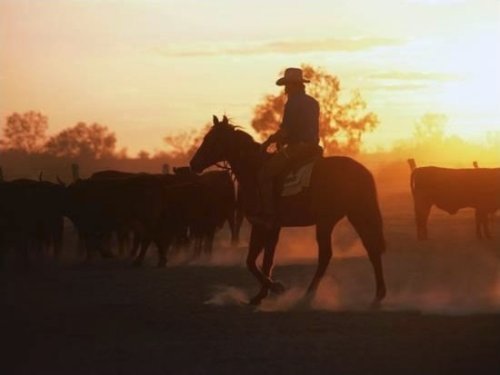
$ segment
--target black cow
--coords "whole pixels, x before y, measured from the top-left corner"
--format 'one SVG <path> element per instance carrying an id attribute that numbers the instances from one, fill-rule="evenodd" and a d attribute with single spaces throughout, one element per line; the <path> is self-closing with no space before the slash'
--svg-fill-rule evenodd
<path id="1" fill-rule="evenodd" d="M 95 179 L 79 180 L 68 187 L 68 207 L 67 214 L 73 222 L 84 241 L 88 259 L 96 249 L 105 257 L 111 255 L 106 246 L 111 233 L 122 228 L 129 228 L 139 235 L 142 241 L 155 242 L 159 251 L 159 266 L 164 265 L 166 261 L 166 252 L 170 244 L 173 228 L 177 225 L 165 220 L 166 216 L 171 209 L 169 192 L 160 179 L 154 176 L 140 175 L 127 178 L 111 179 Z"/>
<path id="2" fill-rule="evenodd" d="M 235 222 L 236 202 L 236 197 L 234 183 L 230 175 L 227 171 L 208 171 L 200 175 L 192 174 L 189 178 L 188 175 L 180 176 L 180 178 L 184 177 L 184 180 L 199 183 L 203 187 L 206 200 L 204 202 L 205 206 L 199 208 L 205 212 L 202 216 L 193 219 L 190 227 L 195 241 L 195 251 L 198 253 L 203 250 L 208 254 L 212 253 L 214 234 L 227 220 L 231 234 L 231 239 L 233 244 L 237 235 Z"/>
<path id="3" fill-rule="evenodd" d="M 227 220 L 233 242 L 237 235 L 235 224 L 235 194 L 233 181 L 228 171 L 210 171 L 200 175 L 193 174 L 189 168 L 174 168 L 176 174 L 155 174 L 123 172 L 111 170 L 96 172 L 91 176 L 91 180 L 105 180 L 126 179 L 132 177 L 153 177 L 158 179 L 166 186 L 181 183 L 199 183 L 200 197 L 192 197 L 188 203 L 193 206 L 199 215 L 191 215 L 189 223 L 185 223 L 185 227 L 179 230 L 176 240 L 177 245 L 187 244 L 191 239 L 194 243 L 195 254 L 199 255 L 203 249 L 207 253 L 211 253 L 215 233 Z M 139 242 L 137 233 L 135 233 L 135 239 L 132 253 L 135 253 Z M 129 228 L 125 228 L 121 233 L 126 233 Z"/>
<path id="4" fill-rule="evenodd" d="M 0 183 L 0 252 L 2 257 L 7 250 L 12 248 L 23 255 L 25 262 L 29 262 L 29 253 L 33 252 L 40 255 L 52 249 L 55 256 L 59 256 L 62 247 L 63 231 L 63 216 L 65 189 L 60 185 L 45 181 L 38 181 L 26 179 L 20 179 L 12 181 Z"/>
<path id="5" fill-rule="evenodd" d="M 418 239 L 423 240 L 428 238 L 427 227 L 427 222 L 431 207 L 435 205 L 439 208 L 451 214 L 455 214 L 461 208 L 470 207 L 476 209 L 476 238 L 491 237 L 488 222 L 488 214 L 493 213 L 500 208 L 500 168 L 451 169 L 428 166 L 413 169 L 411 176 L 411 190 L 413 195 Z"/>
<path id="6" fill-rule="evenodd" d="M 112 170 L 106 170 L 93 173 L 90 178 L 92 180 L 125 180 L 134 177 L 156 177 L 163 183 L 167 185 L 174 183 L 177 179 L 173 175 L 167 174 L 153 174 L 142 172 L 137 173 Z M 122 223 L 122 226 L 118 226 L 114 230 L 117 239 L 119 255 L 123 255 L 129 247 L 130 234 L 133 233 L 133 243 L 130 254 L 136 256 L 139 248 L 144 241 L 148 241 L 147 239 L 141 238 L 141 234 L 133 230 L 131 226 L 126 223 Z M 112 251 L 109 247 L 108 251 Z"/>

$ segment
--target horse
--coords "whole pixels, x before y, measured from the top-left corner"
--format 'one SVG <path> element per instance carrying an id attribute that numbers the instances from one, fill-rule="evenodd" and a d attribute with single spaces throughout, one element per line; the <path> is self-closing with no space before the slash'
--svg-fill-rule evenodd
<path id="1" fill-rule="evenodd" d="M 366 167 L 349 157 L 331 156 L 317 159 L 313 167 L 309 188 L 295 197 L 280 197 L 277 202 L 278 216 L 275 226 L 269 227 L 247 215 L 251 225 L 251 231 L 246 266 L 260 283 L 260 291 L 248 302 L 253 305 L 257 305 L 271 293 L 281 294 L 286 290 L 281 283 L 272 279 L 271 275 L 276 247 L 281 227 L 304 226 L 316 226 L 316 239 L 318 246 L 318 262 L 316 272 L 308 287 L 306 297 L 313 298 L 332 256 L 331 234 L 336 224 L 346 216 L 357 232 L 367 252 L 374 271 L 376 288 L 373 305 L 378 307 L 386 294 L 381 254 L 386 250 L 382 219 L 378 203 L 375 183 L 372 175 Z M 246 214 L 250 211 L 258 198 L 258 173 L 269 154 L 247 133 L 230 123 L 225 115 L 221 121 L 214 115 L 211 127 L 189 163 L 193 171 L 199 173 L 210 166 L 223 162 L 228 163 L 241 187 L 242 194 L 245 194 Z M 262 269 L 257 268 L 256 260 L 264 250 Z"/>

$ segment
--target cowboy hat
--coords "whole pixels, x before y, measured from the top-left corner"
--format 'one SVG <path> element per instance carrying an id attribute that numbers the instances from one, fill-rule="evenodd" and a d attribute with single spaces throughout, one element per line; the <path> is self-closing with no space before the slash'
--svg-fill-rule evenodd
<path id="1" fill-rule="evenodd" d="M 309 83 L 310 81 L 303 78 L 303 74 L 302 69 L 296 68 L 287 68 L 285 71 L 284 76 L 279 79 L 276 81 L 276 85 L 280 86 L 285 85 L 291 83 Z"/>

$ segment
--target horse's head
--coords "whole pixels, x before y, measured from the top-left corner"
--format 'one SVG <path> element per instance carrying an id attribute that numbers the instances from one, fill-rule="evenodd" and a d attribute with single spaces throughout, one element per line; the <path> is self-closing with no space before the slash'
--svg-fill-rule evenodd
<path id="1" fill-rule="evenodd" d="M 213 119 L 213 125 L 205 136 L 202 143 L 191 160 L 190 165 L 193 171 L 198 173 L 210 166 L 222 161 L 227 161 L 230 157 L 230 152 L 234 149 L 235 127 L 229 123 L 228 117 L 224 116 L 221 122 L 214 114 Z"/>

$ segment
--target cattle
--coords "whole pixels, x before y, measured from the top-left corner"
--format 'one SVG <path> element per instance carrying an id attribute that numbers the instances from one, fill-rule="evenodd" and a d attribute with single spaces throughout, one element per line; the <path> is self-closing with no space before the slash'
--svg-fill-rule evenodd
<path id="1" fill-rule="evenodd" d="M 168 174 L 151 174 L 143 172 L 136 173 L 113 170 L 105 170 L 93 173 L 90 177 L 91 180 L 114 180 L 118 179 L 123 180 L 128 178 L 141 176 L 146 178 L 154 176 L 165 184 L 172 184 L 177 179 L 173 176 Z M 114 230 L 117 239 L 119 255 L 123 255 L 129 246 L 130 240 L 130 233 L 133 232 L 133 245 L 130 253 L 132 257 L 136 255 L 139 247 L 144 240 L 140 238 L 140 234 L 138 232 L 134 232 L 130 226 L 123 222 L 123 226 L 116 227 Z"/>
<path id="2" fill-rule="evenodd" d="M 202 251 L 206 253 L 211 253 L 213 246 L 213 241 L 216 230 L 227 221 L 231 232 L 231 237 L 233 241 L 237 234 L 235 224 L 235 208 L 236 200 L 233 180 L 227 171 L 209 171 L 201 175 L 197 175 L 191 172 L 188 166 L 179 168 L 174 168 L 175 174 L 159 174 L 133 173 L 109 170 L 94 173 L 90 179 L 95 180 L 105 180 L 126 179 L 132 177 L 147 177 L 156 178 L 166 186 L 178 183 L 194 183 L 199 184 L 198 188 L 203 191 L 204 196 L 208 197 L 202 207 L 196 197 L 188 203 L 192 205 L 198 205 L 197 210 L 201 212 L 198 216 L 194 215 L 190 217 L 190 221 L 186 223 L 184 228 L 178 230 L 176 241 L 177 246 L 186 245 L 190 242 L 194 242 L 195 255 L 200 255 Z M 135 232 L 135 242 L 132 253 L 134 253 L 140 240 Z"/>
<path id="3" fill-rule="evenodd" d="M 493 213 L 500 208 L 500 168 L 485 168 L 455 169 L 426 166 L 412 169 L 411 178 L 411 190 L 413 197 L 417 231 L 417 239 L 422 240 L 428 239 L 427 222 L 430 210 L 433 205 L 451 214 L 455 214 L 460 209 L 470 207 L 475 209 L 475 216 L 476 236 L 480 239 L 484 237 L 491 238 L 488 220 L 488 214 Z"/>
<path id="4" fill-rule="evenodd" d="M 212 251 L 215 232 L 219 229 L 227 222 L 231 233 L 231 241 L 234 242 L 238 234 L 235 222 L 236 204 L 236 197 L 234 183 L 230 174 L 226 171 L 208 171 L 200 175 L 185 171 L 185 172 L 177 174 L 183 181 L 187 181 L 199 183 L 202 187 L 207 198 L 206 207 L 202 208 L 206 213 L 202 216 L 193 219 L 190 225 L 191 234 L 195 242 L 195 251 L 198 255 L 202 250 L 209 255 Z"/>
<path id="5" fill-rule="evenodd" d="M 29 253 L 41 255 L 52 250 L 55 256 L 59 257 L 62 248 L 63 232 L 63 219 L 65 189 L 60 185 L 45 181 L 38 181 L 26 179 L 21 179 L 0 183 L 0 251 L 2 258 L 9 249 L 13 249 L 23 256 L 25 263 L 29 264 Z"/>
<path id="6" fill-rule="evenodd" d="M 207 190 L 205 186 L 197 181 L 179 181 L 166 185 L 161 183 L 163 192 L 161 199 L 163 208 L 162 215 L 157 222 L 158 231 L 167 238 L 164 251 L 166 252 L 168 248 L 172 248 L 176 241 L 185 234 L 187 227 L 191 231 L 195 237 L 203 233 L 204 224 L 211 218 L 212 202 L 213 197 Z M 134 263 L 136 265 L 141 265 L 144 259 L 147 250 L 151 242 L 152 236 L 148 233 L 138 231 L 141 244 L 140 251 Z"/>
<path id="7" fill-rule="evenodd" d="M 129 228 L 139 235 L 142 241 L 155 242 L 159 251 L 158 266 L 166 264 L 166 252 L 171 240 L 171 235 L 176 223 L 172 225 L 164 219 L 169 208 L 166 202 L 170 203 L 168 193 L 164 184 L 157 177 L 137 175 L 127 178 L 99 180 L 95 179 L 79 180 L 68 186 L 68 206 L 67 215 L 73 222 L 83 239 L 87 254 L 87 260 L 90 260 L 96 251 L 105 257 L 111 256 L 106 244 L 112 232 L 120 228 Z"/>
<path id="8" fill-rule="evenodd" d="M 163 266 L 166 262 L 166 254 L 173 241 L 178 238 L 189 228 L 193 236 L 201 236 L 206 234 L 206 229 L 216 227 L 222 219 L 215 214 L 219 211 L 213 209 L 221 202 L 218 196 L 225 197 L 223 186 L 215 184 L 212 180 L 216 179 L 212 173 L 207 176 L 186 176 L 139 174 L 128 174 L 120 172 L 106 173 L 101 172 L 98 176 L 94 175 L 89 179 L 76 181 L 68 187 L 70 206 L 68 214 L 84 241 L 87 252 L 87 259 L 91 258 L 96 251 L 106 257 L 110 255 L 107 246 L 108 240 L 113 232 L 126 228 L 134 233 L 137 247 L 141 249 L 135 261 L 135 265 L 141 265 L 150 243 L 154 242 L 159 250 L 158 266 Z"/>

